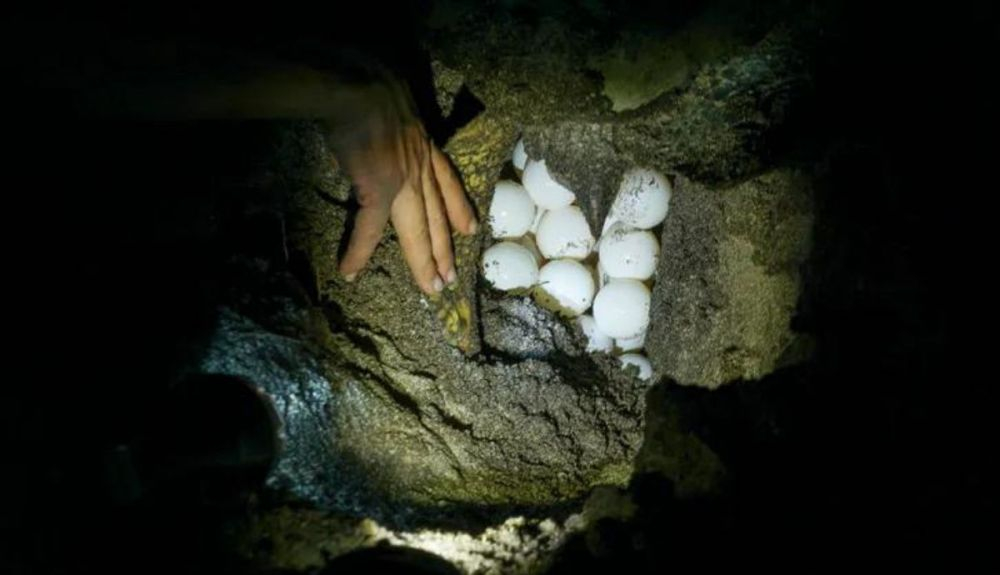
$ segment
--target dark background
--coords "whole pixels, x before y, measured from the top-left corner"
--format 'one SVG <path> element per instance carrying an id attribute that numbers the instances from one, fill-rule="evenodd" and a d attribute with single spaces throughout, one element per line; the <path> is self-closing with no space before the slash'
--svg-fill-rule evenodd
<path id="1" fill-rule="evenodd" d="M 690 560 L 704 570 L 720 563 L 780 565 L 812 570 L 840 561 L 882 560 L 909 562 L 934 554 L 953 562 L 971 560 L 994 545 L 997 511 L 996 383 L 992 374 L 994 287 L 993 216 L 997 151 L 994 115 L 997 25 L 990 7 L 958 2 L 907 6 L 839 3 L 825 31 L 833 37 L 816 59 L 814 101 L 775 149 L 817 166 L 824 177 L 818 204 L 815 254 L 796 327 L 817 337 L 817 356 L 805 365 L 780 371 L 759 383 L 725 388 L 718 392 L 671 388 L 665 393 L 685 407 L 690 427 L 720 454 L 734 476 L 720 500 L 680 504 L 663 495 L 654 478 L 640 478 L 633 488 L 642 510 L 633 524 L 608 526 L 609 553 L 592 560 L 578 541 L 567 549 L 562 565 L 655 570 Z M 195 354 L 228 282 L 218 263 L 254 237 L 228 226 L 229 187 L 268 153 L 266 131 L 253 123 L 134 122 L 89 115 L 68 105 L 73 94 L 52 89 L 46 54 L 90 54 L 110 38 L 132 34 L 205 38 L 241 50 L 277 53 L 313 63 L 350 45 L 401 67 L 421 65 L 413 44 L 422 32 L 421 5 L 399 12 L 391 4 L 366 2 L 362 12 L 343 6 L 321 13 L 18 14 L 3 25 L 5 138 L 5 307 L 9 313 L 2 424 L 5 441 L 0 528 L 0 572 L 69 572 L 93 566 L 106 570 L 229 565 L 213 531 L 226 506 L 206 508 L 171 499 L 116 506 L 105 490 L 102 458 L 108 447 L 130 440 L 151 422 L 178 367 Z M 626 26 L 653 26 L 665 12 L 690 18 L 707 4 L 693 1 L 667 4 L 605 2 L 606 11 L 587 11 L 591 3 L 512 3 L 527 22 L 550 15 L 613 32 Z M 796 12 L 795 3 L 774 2 L 773 10 Z"/>

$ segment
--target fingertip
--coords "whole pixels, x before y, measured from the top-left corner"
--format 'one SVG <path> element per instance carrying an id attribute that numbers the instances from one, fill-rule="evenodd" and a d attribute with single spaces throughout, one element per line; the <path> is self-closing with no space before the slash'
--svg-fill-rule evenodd
<path id="1" fill-rule="evenodd" d="M 471 236 L 476 234 L 479 228 L 478 221 L 471 211 L 471 207 L 464 209 L 460 208 L 451 210 L 456 214 L 449 217 L 455 229 L 462 235 L 467 236 Z"/>
<path id="2" fill-rule="evenodd" d="M 346 279 L 348 276 L 352 276 L 352 280 L 356 275 L 357 270 L 355 270 L 350 266 L 346 257 L 343 257 L 337 265 L 337 269 L 338 273 Z"/>
<path id="3" fill-rule="evenodd" d="M 455 273 L 454 259 L 449 254 L 447 257 L 436 258 L 437 271 L 438 277 L 443 279 L 445 284 L 450 284 L 454 281 L 452 278 Z"/>
<path id="4" fill-rule="evenodd" d="M 354 282 L 356 279 L 363 266 L 359 266 L 349 261 L 346 258 L 341 261 L 337 267 L 337 271 L 346 282 Z"/>
<path id="5" fill-rule="evenodd" d="M 346 281 L 350 282 L 355 280 L 359 272 L 363 269 L 367 262 L 368 256 L 362 252 L 368 250 L 357 241 L 352 241 L 348 246 L 347 250 L 343 255 L 341 260 L 337 267 L 339 273 Z"/>
<path id="6" fill-rule="evenodd" d="M 435 273 L 430 278 L 424 279 L 418 279 L 416 283 L 424 294 L 431 296 L 434 296 L 438 294 L 444 289 L 445 283 L 441 276 Z"/>

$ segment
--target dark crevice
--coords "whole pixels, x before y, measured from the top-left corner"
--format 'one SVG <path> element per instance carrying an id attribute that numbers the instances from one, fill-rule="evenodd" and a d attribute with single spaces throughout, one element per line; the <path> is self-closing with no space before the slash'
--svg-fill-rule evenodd
<path id="1" fill-rule="evenodd" d="M 433 71 L 429 54 L 423 50 L 415 52 L 409 67 L 405 70 L 404 75 L 409 84 L 418 112 L 431 139 L 439 146 L 443 146 L 460 129 L 469 123 L 485 109 L 484 104 L 464 85 L 456 92 L 449 115 L 445 116 L 438 102 L 438 96 L 434 81 Z"/>
<path id="2" fill-rule="evenodd" d="M 361 208 L 356 199 L 356 194 L 352 193 L 346 205 L 347 216 L 345 220 L 344 231 L 340 239 L 337 250 L 337 260 L 341 261 L 346 253 L 352 236 L 356 220 L 356 215 Z"/>
<path id="3" fill-rule="evenodd" d="M 378 351 L 376 346 L 370 339 L 357 337 L 347 327 L 350 323 L 343 311 L 337 303 L 331 300 L 323 301 L 322 311 L 332 332 L 337 333 L 341 333 L 349 339 L 357 347 L 364 353 L 373 357 L 378 357 Z"/>
<path id="4" fill-rule="evenodd" d="M 472 430 L 473 426 L 472 424 L 462 421 L 454 416 L 449 414 L 436 404 L 434 403 L 429 403 L 430 407 L 434 410 L 443 423 L 451 427 L 464 432 Z"/>
<path id="5" fill-rule="evenodd" d="M 467 86 L 463 85 L 455 96 L 450 115 L 446 118 L 440 132 L 435 136 L 435 141 L 441 144 L 451 139 L 454 134 L 473 120 L 486 109 L 484 104 L 475 96 Z"/>
<path id="6" fill-rule="evenodd" d="M 413 370 L 407 370 L 407 372 L 414 376 L 426 379 L 432 380 L 437 380 L 439 376 L 429 371 L 418 369 Z"/>
<path id="7" fill-rule="evenodd" d="M 390 397 L 394 404 L 399 406 L 405 411 L 410 413 L 416 417 L 422 424 L 423 413 L 419 403 L 413 397 L 380 378 L 372 378 L 379 383 L 380 389 L 384 390 Z"/>
<path id="8" fill-rule="evenodd" d="M 309 258 L 302 250 L 290 250 L 288 256 L 287 269 L 292 281 L 306 294 L 310 305 L 313 306 L 318 302 L 320 297 L 316 283 L 316 274 Z"/>

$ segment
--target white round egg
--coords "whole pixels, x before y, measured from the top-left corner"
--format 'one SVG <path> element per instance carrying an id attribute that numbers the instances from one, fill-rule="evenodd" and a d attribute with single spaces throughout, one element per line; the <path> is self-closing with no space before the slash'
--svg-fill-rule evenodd
<path id="1" fill-rule="evenodd" d="M 523 171 L 528 160 L 528 156 L 525 149 L 523 139 L 519 139 L 514 148 L 512 154 L 512 162 L 515 168 Z"/>
<path id="2" fill-rule="evenodd" d="M 623 370 L 633 366 L 638 367 L 638 377 L 645 381 L 652 378 L 653 372 L 651 364 L 647 358 L 638 354 L 629 353 L 618 356 Z"/>
<path id="3" fill-rule="evenodd" d="M 607 221 L 621 222 L 631 227 L 642 229 L 653 228 L 664 220 L 668 212 L 671 189 L 669 181 L 663 174 L 651 169 L 633 168 L 626 172 L 620 185 L 619 190 L 612 205 L 605 225 L 610 227 Z"/>
<path id="4" fill-rule="evenodd" d="M 614 225 L 600 240 L 599 251 L 600 262 L 604 271 L 612 278 L 625 278 L 643 280 L 649 279 L 655 272 L 659 251 L 659 244 L 654 235 L 646 230 L 630 230 L 619 222 Z"/>
<path id="5" fill-rule="evenodd" d="M 524 186 L 537 206 L 547 210 L 556 210 L 570 205 L 575 199 L 574 193 L 554 180 L 550 175 L 544 160 L 528 160 L 524 169 L 522 180 Z"/>
<path id="6" fill-rule="evenodd" d="M 647 333 L 648 332 L 644 331 L 637 336 L 630 338 L 620 338 L 615 340 L 615 345 L 623 351 L 628 352 L 641 350 L 644 347 Z"/>
<path id="7" fill-rule="evenodd" d="M 504 241 L 496 244 L 484 251 L 482 264 L 484 277 L 497 289 L 506 291 L 521 288 L 529 288 L 537 283 L 539 278 L 539 273 L 537 261 L 531 251 L 525 247 L 514 242 Z"/>
<path id="8" fill-rule="evenodd" d="M 595 289 L 591 271 L 578 261 L 567 259 L 562 259 L 549 262 L 540 269 L 538 280 L 540 289 L 544 294 L 541 298 L 544 306 L 569 315 L 574 316 L 584 313 L 590 307 L 594 297 Z"/>
<path id="9" fill-rule="evenodd" d="M 547 211 L 539 224 L 536 239 L 540 251 L 546 259 L 569 258 L 581 260 L 589 256 L 593 248 L 595 241 L 585 217 L 578 206 L 569 206 L 559 209 Z"/>
<path id="10" fill-rule="evenodd" d="M 535 218 L 536 207 L 524 187 L 514 181 L 502 180 L 496 184 L 489 210 L 489 220 L 492 236 L 496 238 L 517 238 L 528 232 Z"/>
<path id="11" fill-rule="evenodd" d="M 632 338 L 642 333 L 648 327 L 651 295 L 649 290 L 642 282 L 632 279 L 611 279 L 600 291 L 595 298 L 593 314 L 598 327 L 606 334 L 614 338 Z"/>
<path id="12" fill-rule="evenodd" d="M 613 348 L 614 340 L 599 330 L 594 319 L 591 315 L 581 315 L 576 320 L 587 339 L 586 352 L 610 352 Z"/>

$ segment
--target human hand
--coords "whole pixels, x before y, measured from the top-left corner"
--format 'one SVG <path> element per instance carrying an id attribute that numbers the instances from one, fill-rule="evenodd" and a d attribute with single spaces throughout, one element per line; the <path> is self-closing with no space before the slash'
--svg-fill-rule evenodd
<path id="1" fill-rule="evenodd" d="M 446 157 L 428 137 L 414 111 L 412 100 L 406 87 L 393 80 L 367 89 L 352 101 L 352 119 L 335 128 L 334 141 L 335 153 L 355 184 L 359 208 L 347 250 L 340 262 L 339 270 L 349 282 L 365 267 L 381 238 L 390 219 L 398 235 L 404 257 L 418 286 L 427 294 L 434 294 L 456 279 L 451 238 L 452 229 L 464 234 L 476 232 L 477 221 L 458 177 Z"/>

